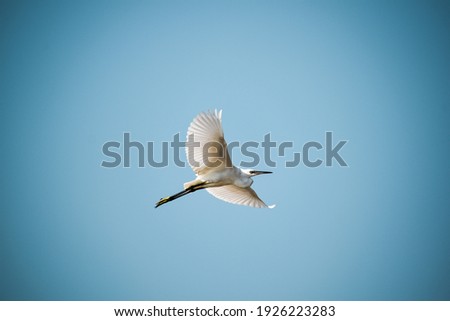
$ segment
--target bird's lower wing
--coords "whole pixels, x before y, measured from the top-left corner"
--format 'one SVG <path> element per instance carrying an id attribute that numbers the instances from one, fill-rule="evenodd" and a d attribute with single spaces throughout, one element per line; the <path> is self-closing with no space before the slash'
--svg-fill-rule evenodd
<path id="1" fill-rule="evenodd" d="M 276 206 L 274 205 L 268 206 L 261 200 L 253 189 L 249 187 L 247 188 L 241 188 L 234 185 L 225 185 L 225 186 L 206 188 L 208 192 L 217 198 L 227 202 L 240 205 L 244 205 L 257 208 L 272 208 Z"/>

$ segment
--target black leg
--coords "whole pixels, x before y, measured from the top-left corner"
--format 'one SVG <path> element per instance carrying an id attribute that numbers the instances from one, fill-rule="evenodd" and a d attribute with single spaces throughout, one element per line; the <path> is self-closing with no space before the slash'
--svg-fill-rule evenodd
<path id="1" fill-rule="evenodd" d="M 192 186 L 180 192 L 168 197 L 162 198 L 156 203 L 155 208 L 156 208 L 164 204 L 191 193 L 201 189 L 206 188 L 206 186 L 207 182 L 202 182 L 202 183 Z"/>

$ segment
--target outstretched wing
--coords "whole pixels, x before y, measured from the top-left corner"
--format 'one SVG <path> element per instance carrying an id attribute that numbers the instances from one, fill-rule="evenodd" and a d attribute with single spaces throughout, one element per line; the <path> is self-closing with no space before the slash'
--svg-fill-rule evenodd
<path id="1" fill-rule="evenodd" d="M 210 111 L 201 113 L 194 118 L 188 129 L 186 141 L 186 154 L 187 160 L 194 171 L 198 175 L 203 175 L 207 173 L 211 170 L 221 170 L 227 167 L 232 167 L 232 163 L 228 153 L 221 122 L 222 111 L 215 110 L 214 112 Z"/>
<path id="2" fill-rule="evenodd" d="M 234 185 L 225 185 L 225 186 L 206 188 L 208 192 L 217 198 L 227 202 L 240 205 L 244 205 L 257 208 L 274 208 L 275 205 L 268 206 L 261 200 L 253 189 L 249 187 L 247 188 L 241 188 Z"/>

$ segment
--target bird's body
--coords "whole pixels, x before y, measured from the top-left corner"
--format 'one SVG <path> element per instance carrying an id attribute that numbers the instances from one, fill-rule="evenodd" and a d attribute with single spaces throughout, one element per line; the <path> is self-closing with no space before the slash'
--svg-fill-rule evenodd
<path id="1" fill-rule="evenodd" d="M 275 205 L 267 206 L 257 195 L 251 187 L 253 180 L 251 177 L 262 174 L 267 174 L 272 172 L 242 169 L 232 165 L 231 159 L 228 153 L 221 122 L 221 118 L 222 110 L 213 112 L 201 113 L 192 121 L 187 133 L 186 152 L 187 158 L 190 165 L 196 174 L 196 179 L 184 184 L 184 190 L 172 196 L 160 199 L 157 203 L 155 207 L 157 207 L 180 197 L 201 189 L 206 189 L 209 193 L 218 198 L 227 202 L 261 208 L 273 208 Z"/>
<path id="2" fill-rule="evenodd" d="M 212 185 L 218 186 L 231 185 L 229 184 L 235 185 L 238 187 L 245 188 L 249 187 L 253 184 L 253 180 L 239 168 L 234 166 L 231 168 L 225 168 L 220 171 L 212 171 L 207 173 L 203 175 L 198 175 L 197 179 L 193 181 L 184 184 L 184 189 L 196 183 L 203 182 L 208 182 Z"/>

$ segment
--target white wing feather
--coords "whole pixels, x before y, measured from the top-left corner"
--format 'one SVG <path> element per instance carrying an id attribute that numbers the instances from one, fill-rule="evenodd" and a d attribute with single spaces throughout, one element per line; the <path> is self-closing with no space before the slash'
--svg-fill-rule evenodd
<path id="1" fill-rule="evenodd" d="M 225 186 L 206 188 L 208 192 L 217 198 L 227 202 L 240 205 L 244 205 L 257 208 L 274 208 L 275 205 L 268 206 L 261 200 L 253 189 L 249 187 L 247 188 L 241 188 L 234 185 L 225 185 Z"/>
<path id="2" fill-rule="evenodd" d="M 197 175 L 205 175 L 210 169 L 219 170 L 228 167 L 232 167 L 232 163 L 227 150 L 227 145 L 225 140 L 221 122 L 221 117 L 222 111 L 215 110 L 214 112 L 209 111 L 200 113 L 191 123 L 188 129 L 185 149 L 188 162 Z M 212 146 L 208 147 L 213 149 L 209 150 L 218 156 L 209 155 L 208 159 L 204 159 L 203 151 L 204 147 L 208 143 Z M 217 166 L 211 167 L 211 164 L 218 164 Z"/>

